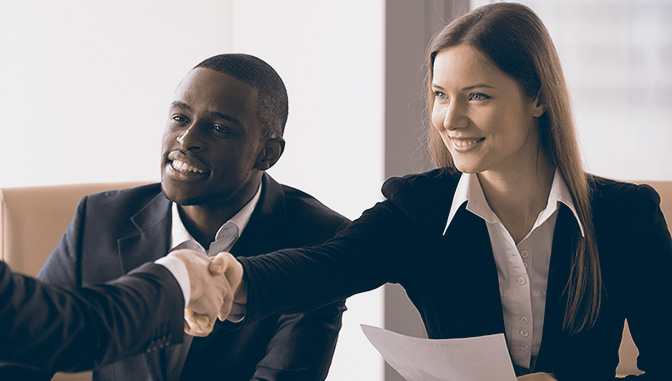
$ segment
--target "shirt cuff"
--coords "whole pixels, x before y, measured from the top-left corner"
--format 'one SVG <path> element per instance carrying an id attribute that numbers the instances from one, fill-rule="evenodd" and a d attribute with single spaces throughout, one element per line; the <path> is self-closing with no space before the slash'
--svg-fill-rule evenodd
<path id="1" fill-rule="evenodd" d="M 169 270 L 175 278 L 180 286 L 183 294 L 185 309 L 189 302 L 191 293 L 190 284 L 189 274 L 187 270 L 186 266 L 182 260 L 177 257 L 173 256 L 164 256 L 164 257 L 157 259 L 155 263 L 163 266 Z"/>
<path id="2" fill-rule="evenodd" d="M 246 310 L 246 305 L 244 304 L 239 304 L 234 302 L 231 311 L 226 320 L 231 322 L 234 323 L 239 323 L 245 318 Z"/>

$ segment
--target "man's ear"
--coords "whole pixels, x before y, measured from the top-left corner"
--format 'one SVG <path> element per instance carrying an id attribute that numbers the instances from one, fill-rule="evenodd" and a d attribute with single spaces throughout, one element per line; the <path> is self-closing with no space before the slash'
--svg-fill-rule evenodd
<path id="1" fill-rule="evenodd" d="M 281 137 L 268 139 L 263 143 L 263 146 L 256 161 L 255 168 L 262 171 L 266 170 L 270 168 L 278 161 L 282 154 L 284 150 L 285 144 L 285 140 Z"/>

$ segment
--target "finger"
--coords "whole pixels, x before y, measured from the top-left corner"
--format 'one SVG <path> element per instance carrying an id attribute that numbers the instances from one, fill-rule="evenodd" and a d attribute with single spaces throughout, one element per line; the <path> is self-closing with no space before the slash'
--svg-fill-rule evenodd
<path id="1" fill-rule="evenodd" d="M 228 254 L 226 258 L 225 276 L 226 276 L 228 281 L 231 283 L 232 289 L 234 293 L 242 280 L 243 276 L 243 268 L 241 264 L 231 254 L 227 253 Z"/>
<path id="2" fill-rule="evenodd" d="M 206 336 L 210 334 L 214 328 L 214 320 L 209 318 L 207 315 L 198 314 L 189 309 L 185 309 L 185 332 L 193 336 Z"/>
<path id="3" fill-rule="evenodd" d="M 221 306 L 219 311 L 218 318 L 222 321 L 226 320 L 231 311 L 233 306 L 234 294 L 231 290 L 228 279 L 225 281 L 229 291 L 222 295 L 223 297 Z"/>
<path id="4" fill-rule="evenodd" d="M 201 334 L 197 324 L 193 316 L 193 312 L 188 309 L 184 309 L 184 331 L 188 334 L 194 336 L 198 336 Z"/>
<path id="5" fill-rule="evenodd" d="M 208 267 L 210 274 L 214 276 L 220 275 L 224 273 L 226 269 L 228 258 L 231 254 L 224 252 L 220 252 L 212 259 Z"/>

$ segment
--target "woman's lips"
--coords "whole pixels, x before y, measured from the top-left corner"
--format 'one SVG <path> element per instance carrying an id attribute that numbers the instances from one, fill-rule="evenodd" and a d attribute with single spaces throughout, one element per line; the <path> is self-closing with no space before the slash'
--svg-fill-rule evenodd
<path id="1" fill-rule="evenodd" d="M 451 141 L 454 147 L 458 149 L 466 149 L 470 148 L 479 143 L 485 140 L 485 138 L 451 138 Z"/>

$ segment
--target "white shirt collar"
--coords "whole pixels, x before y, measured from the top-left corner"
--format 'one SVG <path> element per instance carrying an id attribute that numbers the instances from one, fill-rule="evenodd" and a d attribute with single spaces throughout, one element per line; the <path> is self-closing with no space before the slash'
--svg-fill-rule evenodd
<path id="1" fill-rule="evenodd" d="M 261 182 L 253 198 L 234 216 L 219 228 L 215 237 L 215 242 L 221 238 L 228 227 L 235 227 L 237 233 L 233 240 L 234 243 L 240 236 L 248 223 L 255 208 L 260 198 L 261 188 Z M 201 250 L 205 251 L 188 232 L 182 223 L 176 203 L 172 202 L 172 209 L 171 244 L 170 243 L 171 250 L 185 242 L 192 242 L 199 246 Z"/>
<path id="2" fill-rule="evenodd" d="M 487 222 L 492 223 L 499 222 L 499 219 L 489 206 L 486 200 L 480 183 L 476 174 L 464 173 L 461 176 L 456 189 L 445 229 L 444 230 L 444 235 L 458 210 L 466 201 L 467 205 L 466 209 L 482 218 Z M 554 213 L 557 208 L 558 202 L 565 204 L 572 212 L 580 229 L 582 236 L 584 236 L 584 230 L 577 213 L 570 193 L 564 180 L 556 168 L 546 208 L 540 214 L 532 230 L 534 230 L 539 224 L 547 219 Z"/>

